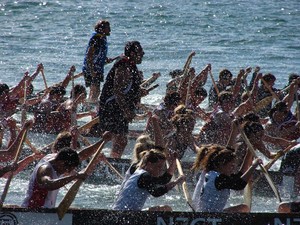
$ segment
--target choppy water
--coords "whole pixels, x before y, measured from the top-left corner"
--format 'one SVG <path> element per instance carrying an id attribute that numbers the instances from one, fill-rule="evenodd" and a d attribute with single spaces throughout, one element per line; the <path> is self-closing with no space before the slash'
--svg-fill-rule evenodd
<path id="1" fill-rule="evenodd" d="M 2 0 L 0 4 L 0 82 L 4 82 L 11 86 L 15 85 L 27 69 L 32 73 L 40 61 L 44 64 L 46 77 L 49 85 L 62 80 L 71 65 L 75 65 L 80 73 L 86 45 L 94 24 L 100 18 L 107 18 L 111 23 L 112 32 L 109 41 L 109 56 L 113 57 L 122 53 L 125 42 L 129 40 L 139 40 L 142 44 L 146 54 L 141 67 L 146 78 L 153 72 L 161 72 L 163 76 L 159 80 L 162 88 L 155 90 L 142 101 L 149 103 L 158 103 L 164 94 L 165 83 L 169 80 L 168 72 L 174 69 L 182 68 L 188 54 L 192 51 L 197 51 L 192 63 L 198 73 L 208 63 L 212 63 L 212 71 L 215 77 L 221 69 L 226 67 L 235 74 L 243 67 L 260 65 L 263 73 L 270 72 L 277 76 L 276 87 L 283 87 L 287 80 L 288 74 L 293 72 L 300 73 L 300 48 L 299 43 L 300 29 L 299 25 L 300 17 L 300 2 L 296 0 L 236 1 L 230 0 L 226 1 L 170 0 L 152 0 L 145 2 L 136 0 L 92 1 L 67 0 L 61 1 L 10 1 Z M 75 202 L 75 206 L 94 207 L 109 207 L 114 198 L 114 194 L 118 187 L 85 185 Z M 19 203 L 26 183 L 24 179 L 14 179 L 13 184 L 7 199 L 8 203 Z M 167 201 L 177 209 L 188 210 L 182 198 L 178 193 L 174 193 L 160 199 L 160 203 Z M 257 211 L 275 210 L 277 202 L 273 199 L 257 199 L 259 206 L 254 206 Z M 33 83 L 37 91 L 45 88 L 40 76 Z M 41 143 L 33 138 L 33 142 L 39 145 Z M 212 83 L 209 79 L 206 88 Z M 1 179 L 0 187 L 4 186 Z M 106 66 L 106 73 L 110 67 Z M 76 82 L 83 83 L 83 79 Z M 242 199 L 237 198 L 237 202 Z"/>

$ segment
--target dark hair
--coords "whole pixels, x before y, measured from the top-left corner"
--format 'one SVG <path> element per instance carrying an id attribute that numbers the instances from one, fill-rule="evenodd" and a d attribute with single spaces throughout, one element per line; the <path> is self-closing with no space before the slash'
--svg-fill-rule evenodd
<path id="1" fill-rule="evenodd" d="M 205 158 L 210 153 L 215 151 L 219 151 L 225 148 L 222 147 L 224 146 L 220 146 L 215 144 L 209 144 L 207 145 L 202 145 L 197 152 L 196 158 L 191 169 L 193 171 L 197 171 L 205 169 L 203 165 L 203 162 Z"/>
<path id="2" fill-rule="evenodd" d="M 283 112 L 288 112 L 288 108 L 286 103 L 282 101 L 278 101 L 280 102 L 276 102 L 269 112 L 269 116 L 271 119 L 271 120 L 273 119 L 273 115 L 276 111 Z"/>
<path id="3" fill-rule="evenodd" d="M 263 126 L 259 123 L 257 122 L 247 121 L 242 124 L 243 132 L 244 130 L 245 134 L 248 138 L 252 135 L 256 135 L 257 132 L 262 131 L 264 130 Z"/>
<path id="4" fill-rule="evenodd" d="M 79 157 L 77 152 L 68 147 L 67 147 L 65 148 L 64 148 L 60 151 L 57 154 L 55 158 L 57 160 L 64 161 L 64 165 L 67 167 L 76 167 L 80 165 L 80 162 Z"/>
<path id="5" fill-rule="evenodd" d="M 126 43 L 124 51 L 125 56 L 128 56 L 129 57 L 131 52 L 137 52 L 137 49 L 142 47 L 141 46 L 141 45 L 139 41 L 130 41 Z"/>
<path id="6" fill-rule="evenodd" d="M 105 26 L 110 26 L 110 23 L 106 20 L 99 20 L 94 27 L 95 32 L 101 32 Z"/>
<path id="7" fill-rule="evenodd" d="M 207 93 L 206 89 L 200 86 L 200 87 L 197 88 L 194 92 L 195 96 L 198 97 L 203 96 L 201 97 L 206 98 L 208 94 Z"/>
<path id="8" fill-rule="evenodd" d="M 226 91 L 222 91 L 219 96 L 218 98 L 218 102 L 221 104 L 224 103 L 224 102 L 229 100 L 232 101 L 233 96 L 232 92 Z"/>
<path id="9" fill-rule="evenodd" d="M 1 84 L 0 85 L 0 95 L 1 95 L 5 92 L 9 92 L 9 88 L 7 84 L 3 83 Z"/>
<path id="10" fill-rule="evenodd" d="M 201 162 L 203 170 L 204 169 L 207 171 L 215 170 L 219 169 L 222 165 L 225 165 L 235 159 L 236 159 L 236 155 L 232 150 L 228 149 L 224 146 L 216 145 L 212 145 L 210 150 L 204 159 Z"/>
<path id="11" fill-rule="evenodd" d="M 299 75 L 295 73 L 291 73 L 289 76 L 288 81 L 289 79 L 289 84 L 294 80 L 300 78 L 300 75 Z"/>
<path id="12" fill-rule="evenodd" d="M 219 74 L 219 78 L 220 80 L 223 79 L 231 79 L 233 76 L 231 72 L 227 69 L 222 69 L 224 70 L 221 70 Z"/>
<path id="13" fill-rule="evenodd" d="M 178 105 L 181 99 L 180 96 L 181 95 L 177 92 L 170 92 L 172 93 L 167 92 L 163 100 L 166 106 Z"/>
<path id="14" fill-rule="evenodd" d="M 57 152 L 64 148 L 69 147 L 71 146 L 72 136 L 70 132 L 66 131 L 61 131 L 57 136 L 52 146 L 52 151 Z M 78 147 L 80 147 L 80 143 L 78 141 L 77 146 Z"/>
<path id="15" fill-rule="evenodd" d="M 274 74 L 268 73 L 264 75 L 263 76 L 262 78 L 267 82 L 271 81 L 275 81 L 276 79 L 277 78 L 273 75 Z"/>
<path id="16" fill-rule="evenodd" d="M 33 93 L 34 89 L 34 87 L 32 83 L 30 83 L 27 89 L 29 90 L 29 95 L 31 95 Z"/>
<path id="17" fill-rule="evenodd" d="M 52 87 L 50 91 L 49 95 L 56 95 L 54 94 L 65 95 L 66 93 L 66 91 L 64 87 L 59 85 L 59 86 Z"/>
<path id="18" fill-rule="evenodd" d="M 243 116 L 243 120 L 244 122 L 248 121 L 253 122 L 258 122 L 259 124 L 260 120 L 260 117 L 256 114 L 254 112 L 250 112 Z"/>
<path id="19" fill-rule="evenodd" d="M 173 79 L 183 74 L 183 70 L 179 69 L 176 69 L 174 70 L 170 72 L 169 73 L 169 77 L 170 75 L 172 79 L 173 77 Z"/>
<path id="20" fill-rule="evenodd" d="M 83 93 L 87 94 L 86 93 L 86 89 L 83 85 L 79 84 L 76 84 L 74 87 L 74 92 L 75 96 L 79 95 Z M 72 99 L 73 95 L 72 97 L 73 92 L 72 90 L 70 96 Z"/>

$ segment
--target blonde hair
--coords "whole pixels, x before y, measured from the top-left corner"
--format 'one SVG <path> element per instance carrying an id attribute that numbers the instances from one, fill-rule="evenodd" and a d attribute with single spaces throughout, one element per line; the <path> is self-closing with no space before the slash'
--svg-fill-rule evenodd
<path id="1" fill-rule="evenodd" d="M 138 167 L 143 168 L 150 162 L 151 163 L 155 163 L 159 161 L 160 160 L 166 160 L 166 156 L 165 153 L 160 150 L 156 149 L 152 149 L 148 151 L 144 151 L 140 153 L 140 157 L 141 159 L 139 165 L 138 163 Z"/>
<path id="2" fill-rule="evenodd" d="M 187 124 L 192 121 L 196 122 L 195 121 L 195 118 L 193 114 L 194 114 L 192 110 L 188 109 L 187 109 L 185 105 L 178 105 L 174 110 L 174 114 L 175 114 L 171 119 L 173 126 L 176 128 L 180 127 L 181 125 L 186 123 Z"/>

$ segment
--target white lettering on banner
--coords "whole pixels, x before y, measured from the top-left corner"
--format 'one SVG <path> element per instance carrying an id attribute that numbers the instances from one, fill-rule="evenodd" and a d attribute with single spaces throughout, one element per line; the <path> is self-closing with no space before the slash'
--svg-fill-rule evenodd
<path id="1" fill-rule="evenodd" d="M 206 222 L 206 224 L 209 223 L 209 225 L 217 225 L 221 223 L 222 221 L 222 219 L 218 218 L 197 218 L 190 220 L 189 218 L 185 217 L 169 217 L 168 221 L 166 221 L 161 217 L 157 217 L 157 225 L 174 225 L 175 223 L 178 224 L 178 223 L 184 225 L 200 225 Z"/>
<path id="2" fill-rule="evenodd" d="M 274 218 L 274 225 L 293 225 L 300 224 L 300 218 L 285 218 L 285 221 L 283 222 L 278 218 Z"/>
<path id="3" fill-rule="evenodd" d="M 16 216 L 11 213 L 8 213 L 4 212 L 0 214 L 0 224 L 3 225 L 15 225 L 19 224 L 17 219 Z"/>

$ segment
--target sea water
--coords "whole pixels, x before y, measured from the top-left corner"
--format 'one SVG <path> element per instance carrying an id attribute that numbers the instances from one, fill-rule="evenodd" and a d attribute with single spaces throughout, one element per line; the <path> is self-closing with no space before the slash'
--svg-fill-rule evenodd
<path id="1" fill-rule="evenodd" d="M 5 83 L 12 87 L 21 79 L 25 71 L 33 72 L 39 62 L 44 64 L 46 78 L 49 85 L 59 82 L 64 78 L 71 66 L 75 65 L 78 73 L 80 72 L 87 44 L 95 23 L 99 18 L 108 19 L 111 24 L 111 34 L 108 38 L 109 46 L 108 57 L 114 57 L 123 53 L 124 46 L 127 41 L 136 40 L 140 41 L 145 51 L 143 62 L 139 67 L 147 79 L 154 72 L 159 72 L 163 75 L 157 80 L 161 87 L 151 92 L 148 96 L 142 99 L 143 103 L 157 104 L 161 101 L 165 91 L 165 85 L 170 78 L 168 74 L 171 70 L 182 68 L 188 55 L 192 51 L 197 52 L 191 64 L 199 73 L 206 64 L 211 63 L 213 76 L 217 79 L 219 71 L 223 68 L 228 68 L 235 76 L 241 68 L 260 66 L 263 73 L 272 72 L 277 78 L 275 87 L 282 88 L 287 82 L 288 75 L 293 72 L 298 74 L 300 70 L 300 47 L 299 43 L 300 29 L 299 25 L 300 17 L 300 0 L 233 1 L 165 0 L 150 0 L 146 2 L 137 0 L 91 1 L 68 0 L 60 1 L 41 1 L 37 0 L 27 1 L 11 1 L 1 0 L 0 5 L 0 82 Z M 73 205 L 77 207 L 110 208 L 119 185 L 113 186 L 83 184 L 75 200 Z M 156 199 L 151 199 L 147 206 L 158 204 L 169 204 L 176 210 L 189 210 L 181 192 L 173 191 L 169 195 Z M 22 177 L 18 176 L 12 181 L 6 201 L 10 204 L 20 204 L 28 181 Z M 275 211 L 278 204 L 275 198 L 254 197 L 253 211 Z M 47 136 L 31 135 L 30 140 L 39 147 L 52 141 L 55 136 Z M 43 78 L 39 75 L 33 83 L 36 91 L 44 89 Z M 231 203 L 242 203 L 242 198 L 238 192 L 231 199 Z M 126 149 L 124 156 L 130 158 L 132 142 Z M 145 122 L 133 124 L 132 128 L 141 129 Z M 0 188 L 4 189 L 5 179 L 0 179 Z M 209 78 L 205 86 L 208 90 L 212 83 Z M 83 78 L 79 78 L 75 82 L 84 84 Z M 107 65 L 104 72 L 107 73 L 112 65 Z M 66 190 L 62 189 L 58 201 Z M 206 101 L 201 106 L 206 107 Z M 110 150 L 106 149 L 107 155 Z M 191 153 L 188 157 L 193 158 Z"/>

